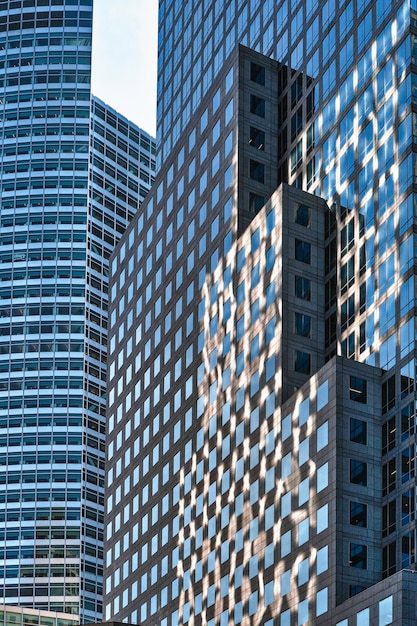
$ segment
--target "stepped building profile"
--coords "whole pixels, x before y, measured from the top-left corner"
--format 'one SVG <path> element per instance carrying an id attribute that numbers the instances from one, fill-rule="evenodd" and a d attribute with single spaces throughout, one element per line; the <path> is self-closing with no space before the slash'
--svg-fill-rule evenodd
<path id="1" fill-rule="evenodd" d="M 160 1 L 157 146 L 159 169 L 153 189 L 123 235 L 111 260 L 104 597 L 104 619 L 154 626 L 186 625 L 357 626 L 416 623 L 415 335 L 415 48 L 417 17 L 415 2 L 365 0 L 184 2 Z"/>

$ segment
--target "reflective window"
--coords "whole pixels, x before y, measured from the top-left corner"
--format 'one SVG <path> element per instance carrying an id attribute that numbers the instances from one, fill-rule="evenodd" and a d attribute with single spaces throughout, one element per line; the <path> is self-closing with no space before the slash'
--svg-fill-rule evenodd
<path id="1" fill-rule="evenodd" d="M 379 602 L 379 626 L 385 626 L 394 623 L 393 616 L 393 596 L 388 596 L 390 597 L 384 599 Z"/>

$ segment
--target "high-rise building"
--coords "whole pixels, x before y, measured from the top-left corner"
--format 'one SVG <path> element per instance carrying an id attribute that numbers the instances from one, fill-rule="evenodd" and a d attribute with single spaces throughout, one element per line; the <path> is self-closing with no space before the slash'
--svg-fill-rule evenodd
<path id="1" fill-rule="evenodd" d="M 108 488 L 105 560 L 105 618 L 155 626 L 255 624 L 266 626 L 410 624 L 415 620 L 415 483 L 415 238 L 414 63 L 417 9 L 413 1 L 221 1 L 160 2 L 158 136 L 160 171 L 152 191 L 125 233 L 112 260 L 108 404 Z"/>
<path id="2" fill-rule="evenodd" d="M 92 0 L 50 1 L 12 0 L 0 3 L 0 71 L 1 93 L 0 176 L 1 180 L 0 255 L 0 596 L 3 603 L 45 610 L 78 614 L 85 623 L 101 617 L 103 502 L 108 262 L 113 248 L 150 187 L 154 174 L 155 145 L 152 138 L 90 94 L 92 15 Z"/>

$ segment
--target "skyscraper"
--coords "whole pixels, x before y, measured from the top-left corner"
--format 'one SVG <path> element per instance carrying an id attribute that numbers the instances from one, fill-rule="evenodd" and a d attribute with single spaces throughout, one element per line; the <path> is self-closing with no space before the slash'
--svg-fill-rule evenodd
<path id="1" fill-rule="evenodd" d="M 155 625 L 254 623 L 269 625 L 400 623 L 415 619 L 411 574 L 400 570 L 415 567 L 415 278 L 414 273 L 415 165 L 413 118 L 414 87 L 413 54 L 416 7 L 408 2 L 262 1 L 198 2 L 160 2 L 158 133 L 160 172 L 152 193 L 122 240 L 112 264 L 108 444 L 108 504 L 105 617 Z M 407 596 L 402 614 L 398 597 Z"/>
<path id="2" fill-rule="evenodd" d="M 101 616 L 102 546 L 108 260 L 115 245 L 151 185 L 154 171 L 154 140 L 96 98 L 90 99 L 92 1 L 44 2 L 14 1 L 0 3 L 1 116 L 0 163 L 1 181 L 0 364 L 0 596 L 6 604 L 78 614 L 85 623 Z"/>

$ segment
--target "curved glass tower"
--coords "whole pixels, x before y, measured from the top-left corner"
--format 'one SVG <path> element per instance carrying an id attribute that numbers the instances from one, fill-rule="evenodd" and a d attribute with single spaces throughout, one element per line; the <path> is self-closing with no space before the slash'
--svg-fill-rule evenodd
<path id="1" fill-rule="evenodd" d="M 6 604 L 78 614 L 82 622 L 94 621 L 101 616 L 103 484 L 108 256 L 150 186 L 154 165 L 150 138 L 90 94 L 93 0 L 10 0 L 0 2 L 0 111 L 2 126 L 0 137 L 1 212 L 0 239 L 0 596 Z M 144 184 L 138 184 L 139 171 Z"/>

